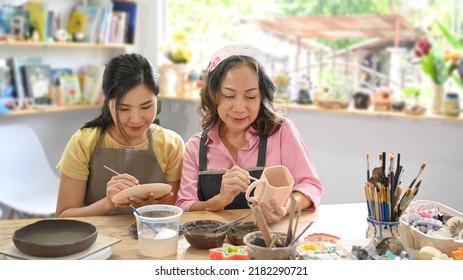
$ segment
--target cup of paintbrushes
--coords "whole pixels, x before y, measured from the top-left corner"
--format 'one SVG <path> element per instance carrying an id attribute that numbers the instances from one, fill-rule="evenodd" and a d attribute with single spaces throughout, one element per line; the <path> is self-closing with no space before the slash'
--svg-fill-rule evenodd
<path id="1" fill-rule="evenodd" d="M 399 234 L 398 230 L 399 222 L 392 219 L 393 208 L 391 204 L 391 196 L 389 187 L 377 182 L 366 182 L 364 186 L 366 199 L 368 210 L 367 222 L 368 226 L 366 232 L 366 238 L 372 238 L 378 240 L 388 237 L 393 237 L 398 238 Z"/>
<path id="2" fill-rule="evenodd" d="M 400 222 L 398 221 L 382 221 L 374 220 L 368 217 L 367 218 L 368 227 L 366 233 L 366 238 L 371 238 L 376 240 L 380 240 L 389 237 L 399 238 L 399 228 Z"/>

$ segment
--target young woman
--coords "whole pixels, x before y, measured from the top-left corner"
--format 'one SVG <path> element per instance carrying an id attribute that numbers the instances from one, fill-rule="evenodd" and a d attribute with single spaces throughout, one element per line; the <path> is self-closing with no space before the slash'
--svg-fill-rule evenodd
<path id="1" fill-rule="evenodd" d="M 103 77 L 104 102 L 100 116 L 88 122 L 74 134 L 68 143 L 57 166 L 62 175 L 56 212 L 56 217 L 84 216 L 129 213 L 130 203 L 136 207 L 154 203 L 175 204 L 181 174 L 184 143 L 180 136 L 174 132 L 153 124 L 157 110 L 157 96 L 159 92 L 159 86 L 156 74 L 150 62 L 140 54 L 123 54 L 112 59 L 106 66 Z M 111 199 L 117 192 L 144 183 L 169 183 L 173 191 L 156 201 L 153 194 L 146 200 L 131 196 L 123 204 L 114 204 Z M 107 166 L 121 174 L 116 176 L 103 166 Z"/>
<path id="2" fill-rule="evenodd" d="M 295 181 L 293 192 L 297 202 L 296 209 L 316 209 L 320 201 L 323 189 L 308 151 L 295 126 L 274 102 L 276 91 L 275 86 L 265 71 L 263 54 L 253 47 L 244 45 L 229 45 L 218 51 L 210 62 L 204 88 L 201 91 L 201 103 L 199 109 L 202 121 L 203 132 L 192 136 L 187 143 L 183 164 L 181 184 L 176 205 L 187 211 L 205 210 L 218 211 L 225 209 L 242 208 L 248 207 L 244 194 L 250 182 L 249 175 L 259 178 L 265 166 L 284 165 L 289 169 Z M 289 203 L 278 207 L 273 199 L 269 204 L 260 204 L 261 208 L 268 222 L 273 223 L 278 221 L 289 212 Z"/>

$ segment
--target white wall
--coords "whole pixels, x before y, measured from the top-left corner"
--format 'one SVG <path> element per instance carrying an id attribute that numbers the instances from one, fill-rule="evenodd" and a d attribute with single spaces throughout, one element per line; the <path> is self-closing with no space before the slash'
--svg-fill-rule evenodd
<path id="1" fill-rule="evenodd" d="M 426 162 L 427 166 L 421 175 L 422 183 L 416 199 L 434 200 L 463 212 L 463 185 L 460 180 L 463 169 L 463 124 L 437 121 L 365 116 L 343 114 L 328 112 L 318 112 L 290 109 L 289 116 L 295 123 L 314 161 L 320 177 L 325 187 L 322 204 L 364 202 L 364 194 L 363 185 L 366 178 L 366 164 L 365 155 L 368 151 L 371 155 L 370 162 L 371 169 L 378 164 L 377 154 L 384 151 L 388 154 L 393 153 L 401 153 L 401 164 L 405 168 L 402 180 L 405 189 L 416 175 L 422 163 Z M 172 129 L 180 134 L 185 141 L 193 134 L 199 132 L 199 117 L 196 111 L 198 103 L 194 101 L 175 101 L 167 99 L 162 99 L 163 107 L 159 118 L 162 126 Z"/>

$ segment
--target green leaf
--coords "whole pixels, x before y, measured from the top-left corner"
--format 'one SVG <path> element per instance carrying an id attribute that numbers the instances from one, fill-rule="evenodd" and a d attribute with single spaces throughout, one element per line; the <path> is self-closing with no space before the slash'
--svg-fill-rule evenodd
<path id="1" fill-rule="evenodd" d="M 463 42 L 457 38 L 458 37 L 447 28 L 447 27 L 437 20 L 435 20 L 435 22 L 444 36 L 447 40 L 451 47 L 455 49 L 459 49 L 463 48 Z"/>

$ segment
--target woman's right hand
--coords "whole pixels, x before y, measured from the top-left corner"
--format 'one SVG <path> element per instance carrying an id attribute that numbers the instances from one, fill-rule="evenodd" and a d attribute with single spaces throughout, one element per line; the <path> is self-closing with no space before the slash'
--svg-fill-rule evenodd
<path id="1" fill-rule="evenodd" d="M 119 192 L 127 188 L 129 188 L 139 184 L 139 181 L 133 176 L 125 173 L 123 174 L 117 175 L 112 177 L 110 181 L 107 182 L 106 197 L 107 201 L 112 208 L 129 208 L 130 203 L 129 199 L 126 199 L 125 204 L 114 204 L 112 201 L 113 196 Z"/>
<path id="2" fill-rule="evenodd" d="M 218 211 L 222 210 L 234 200 L 234 198 L 242 192 L 246 192 L 248 186 L 250 182 L 249 176 L 249 172 L 237 166 L 235 166 L 225 172 L 222 178 L 220 193 L 213 198 L 217 200 L 214 206 L 205 210 L 212 211 Z"/>

